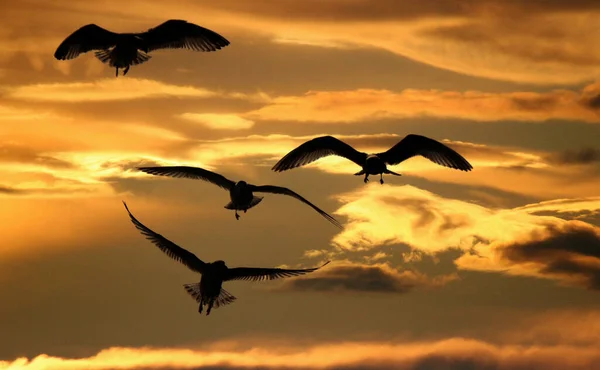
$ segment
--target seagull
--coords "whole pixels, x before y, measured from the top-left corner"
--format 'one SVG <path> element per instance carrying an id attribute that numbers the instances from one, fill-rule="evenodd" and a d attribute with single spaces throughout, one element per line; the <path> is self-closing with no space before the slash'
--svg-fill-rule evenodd
<path id="1" fill-rule="evenodd" d="M 116 75 L 118 78 L 119 68 L 124 68 L 123 75 L 127 74 L 131 65 L 137 65 L 147 61 L 152 57 L 147 53 L 159 49 L 174 48 L 178 49 L 183 48 L 192 50 L 208 52 L 218 50 L 230 44 L 224 37 L 210 30 L 183 20 L 169 20 L 142 33 L 117 33 L 109 31 L 95 24 L 88 24 L 75 31 L 60 44 L 55 52 L 54 57 L 59 60 L 68 60 L 73 59 L 84 53 L 95 50 L 95 56 L 104 63 L 116 68 Z"/>
<path id="2" fill-rule="evenodd" d="M 204 305 L 208 306 L 206 316 L 210 314 L 212 307 L 216 308 L 233 302 L 237 298 L 222 288 L 223 282 L 233 280 L 261 281 L 301 275 L 316 271 L 331 262 L 328 261 L 320 267 L 305 269 L 256 268 L 241 267 L 235 268 L 228 268 L 224 261 L 220 260 L 210 263 L 205 263 L 192 253 L 180 247 L 166 238 L 148 228 L 135 218 L 129 210 L 127 204 L 123 201 L 125 207 L 133 224 L 145 237 L 171 258 L 185 265 L 191 270 L 201 274 L 201 279 L 199 283 L 191 284 L 184 284 L 185 289 L 199 304 L 199 313 L 202 313 Z"/>
<path id="3" fill-rule="evenodd" d="M 239 220 L 238 210 L 246 212 L 249 209 L 255 206 L 262 201 L 263 197 L 253 196 L 254 192 L 270 193 L 287 195 L 295 198 L 308 205 L 337 227 L 342 228 L 341 224 L 334 218 L 298 194 L 288 188 L 270 185 L 253 185 L 243 181 L 234 182 L 221 175 L 201 168 L 184 166 L 165 166 L 161 167 L 138 167 L 137 169 L 143 172 L 154 175 L 181 178 L 197 179 L 207 181 L 224 189 L 229 191 L 231 201 L 223 208 L 234 210 L 236 219 Z"/>
<path id="4" fill-rule="evenodd" d="M 304 143 L 287 154 L 271 169 L 277 173 L 308 164 L 320 158 L 331 155 L 336 155 L 348 159 L 362 167 L 362 170 L 354 174 L 355 176 L 365 175 L 363 182 L 367 183 L 369 175 L 380 175 L 380 183 L 383 184 L 383 174 L 400 175 L 387 169 L 386 164 L 396 165 L 414 156 L 420 155 L 439 165 L 463 171 L 469 171 L 473 168 L 469 162 L 454 150 L 439 142 L 421 135 L 409 134 L 385 153 L 369 154 L 358 151 L 342 141 L 331 136 L 324 136 L 315 138 Z"/>

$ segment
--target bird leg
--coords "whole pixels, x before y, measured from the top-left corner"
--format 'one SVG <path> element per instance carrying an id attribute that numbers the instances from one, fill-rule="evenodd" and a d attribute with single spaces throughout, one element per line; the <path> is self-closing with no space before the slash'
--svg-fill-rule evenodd
<path id="1" fill-rule="evenodd" d="M 199 310 L 197 311 L 201 314 L 203 310 L 203 307 L 204 303 L 202 300 L 199 305 Z"/>
<path id="2" fill-rule="evenodd" d="M 247 213 L 247 209 L 244 209 L 244 213 Z"/>
<path id="3" fill-rule="evenodd" d="M 238 215 L 237 210 L 235 210 L 235 214 L 236 220 L 239 220 L 240 218 L 239 213 Z"/>
<path id="4" fill-rule="evenodd" d="M 206 315 L 208 316 L 210 313 L 213 306 L 214 300 L 210 300 L 208 304 L 207 312 Z"/>
<path id="5" fill-rule="evenodd" d="M 367 174 L 369 173 L 365 174 L 364 181 L 365 184 L 369 182 L 368 176 L 369 178 L 369 174 Z"/>
<path id="6" fill-rule="evenodd" d="M 380 184 L 383 184 L 384 182 L 383 177 L 383 173 L 381 173 L 380 176 Z"/>
<path id="7" fill-rule="evenodd" d="M 117 66 L 116 68 L 116 77 L 118 77 L 118 72 L 119 68 Z"/>
<path id="8" fill-rule="evenodd" d="M 125 76 L 129 70 L 130 68 L 129 64 L 124 70 L 123 72 L 123 76 Z"/>

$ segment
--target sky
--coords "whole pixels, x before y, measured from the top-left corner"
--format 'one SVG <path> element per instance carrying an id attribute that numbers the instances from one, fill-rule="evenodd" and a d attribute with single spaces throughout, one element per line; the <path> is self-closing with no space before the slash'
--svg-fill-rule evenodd
<path id="1" fill-rule="evenodd" d="M 151 369 L 250 369 L 551 370 L 600 368 L 600 51 L 598 47 L 600 2 L 593 0 L 428 0 L 307 0 L 131 1 L 0 0 L 0 222 L 4 239 L 0 246 L 0 370 Z M 142 32 L 169 19 L 184 19 L 223 34 L 232 44 L 217 52 L 156 51 L 149 62 L 133 67 L 124 78 L 88 53 L 70 61 L 56 61 L 52 55 L 61 41 L 76 29 L 91 22 L 116 32 Z M 403 175 L 364 184 L 354 163 L 330 156 L 298 169 L 275 174 L 270 168 L 291 149 L 314 137 L 330 134 L 365 152 L 383 152 L 410 133 L 439 140 L 462 154 L 475 168 L 467 173 L 439 166 L 417 157 L 390 168 Z M 228 266 L 307 268 L 332 260 L 324 269 L 302 277 L 268 282 L 229 282 L 224 286 L 237 300 L 202 317 L 182 284 L 198 282 L 199 276 L 171 259 L 142 237 L 130 222 L 121 199 L 142 223 L 206 261 L 224 260 Z M 223 208 L 230 200 L 225 190 L 201 181 L 152 176 L 133 170 L 142 165 L 191 165 L 216 171 L 231 179 L 290 187 L 338 219 L 345 227 L 341 231 L 295 199 L 271 194 L 237 221 L 232 212 Z"/>

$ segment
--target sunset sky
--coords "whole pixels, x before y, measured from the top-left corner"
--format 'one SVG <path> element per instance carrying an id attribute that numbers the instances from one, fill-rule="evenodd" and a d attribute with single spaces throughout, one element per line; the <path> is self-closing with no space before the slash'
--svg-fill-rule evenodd
<path id="1" fill-rule="evenodd" d="M 421 369 L 578 370 L 600 369 L 600 18 L 599 0 L 214 0 L 93 0 L 0 0 L 0 228 L 0 370 L 157 369 Z M 142 32 L 169 19 L 184 19 L 223 34 L 232 44 L 217 52 L 155 51 L 148 63 L 132 67 L 124 78 L 89 53 L 70 61 L 55 61 L 53 53 L 66 36 L 89 22 L 116 32 Z M 475 168 L 467 173 L 439 166 L 419 157 L 390 168 L 404 175 L 364 184 L 354 163 L 331 156 L 302 168 L 275 174 L 270 168 L 291 149 L 316 136 L 334 135 L 364 152 L 385 151 L 408 134 L 420 134 L 441 141 L 462 154 Z M 206 261 L 223 260 L 230 266 L 308 268 L 332 260 L 323 270 L 300 278 L 267 282 L 227 282 L 224 287 L 239 299 L 202 317 L 182 284 L 198 282 L 200 276 L 166 256 L 142 236 L 130 222 L 121 200 L 142 223 Z M 216 171 L 231 179 L 290 187 L 339 220 L 346 227 L 341 232 L 305 205 L 289 197 L 270 195 L 236 222 L 225 191 L 202 181 L 156 177 L 132 170 L 141 165 L 191 165 Z"/>

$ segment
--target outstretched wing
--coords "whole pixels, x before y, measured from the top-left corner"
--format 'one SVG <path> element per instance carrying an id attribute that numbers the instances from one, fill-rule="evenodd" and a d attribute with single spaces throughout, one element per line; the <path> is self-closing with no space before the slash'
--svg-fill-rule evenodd
<path id="1" fill-rule="evenodd" d="M 383 161 L 391 165 L 398 164 L 414 156 L 420 155 L 437 164 L 447 167 L 464 171 L 470 171 L 473 167 L 467 160 L 455 151 L 447 146 L 435 140 L 419 135 L 410 134 L 403 139 L 389 150 L 385 152 L 377 154 Z"/>
<path id="2" fill-rule="evenodd" d="M 295 198 L 308 205 L 337 227 L 342 228 L 341 224 L 333 217 L 310 202 L 303 197 L 288 188 L 270 185 L 260 185 L 262 186 L 251 185 L 250 187 L 253 192 L 257 192 L 278 194 L 287 195 Z"/>
<path id="3" fill-rule="evenodd" d="M 227 275 L 224 281 L 233 280 L 245 280 L 252 281 L 273 280 L 279 278 L 289 277 L 301 275 L 313 272 L 327 265 L 331 261 L 329 261 L 319 267 L 307 269 L 295 269 L 297 270 L 290 269 L 268 268 L 247 268 L 245 267 L 228 269 Z"/>
<path id="4" fill-rule="evenodd" d="M 139 231 L 149 240 L 167 255 L 177 261 L 182 263 L 192 270 L 197 272 L 202 273 L 204 269 L 205 263 L 199 259 L 192 253 L 178 246 L 161 235 L 156 233 L 141 223 L 132 215 L 124 201 L 123 202 L 132 222 Z"/>
<path id="5" fill-rule="evenodd" d="M 305 165 L 325 156 L 334 155 L 340 156 L 350 160 L 362 167 L 366 160 L 367 154 L 358 151 L 342 141 L 331 136 L 324 136 L 315 138 L 304 143 L 284 156 L 271 170 L 279 172 Z"/>
<path id="6" fill-rule="evenodd" d="M 184 48 L 192 50 L 209 52 L 218 50 L 230 44 L 228 40 L 215 32 L 205 28 L 188 22 L 183 20 L 169 20 L 138 35 L 146 41 L 147 51 L 169 48 Z"/>
<path id="7" fill-rule="evenodd" d="M 83 53 L 93 50 L 102 50 L 107 49 L 115 45 L 119 34 L 107 30 L 94 24 L 88 24 L 75 31 L 61 43 L 55 52 L 54 57 L 59 60 L 66 60 L 73 59 Z"/>
<path id="8" fill-rule="evenodd" d="M 224 189 L 229 190 L 235 185 L 235 182 L 230 180 L 219 174 L 201 168 L 185 166 L 164 166 L 162 167 L 139 167 L 138 170 L 149 174 L 161 176 L 166 176 L 178 178 L 182 178 L 197 179 L 206 181 L 216 185 Z"/>

